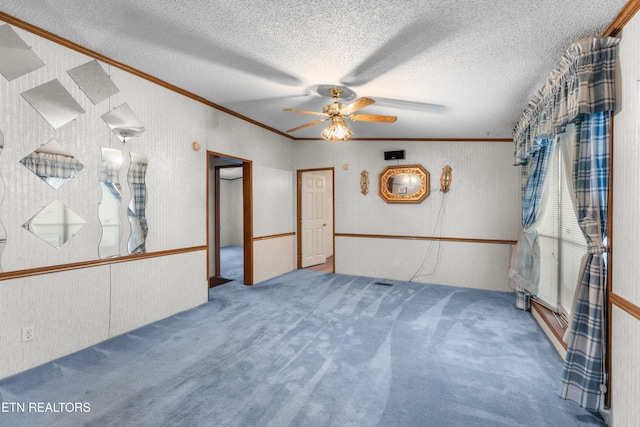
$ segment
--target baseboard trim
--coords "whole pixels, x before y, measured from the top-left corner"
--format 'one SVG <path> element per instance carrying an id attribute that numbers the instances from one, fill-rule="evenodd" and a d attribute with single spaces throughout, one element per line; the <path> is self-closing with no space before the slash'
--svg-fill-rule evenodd
<path id="1" fill-rule="evenodd" d="M 564 329 L 558 324 L 556 317 L 552 311 L 533 300 L 531 301 L 531 313 L 549 339 L 553 346 L 554 346 L 564 361 L 566 359 L 567 345 L 563 340 Z"/>

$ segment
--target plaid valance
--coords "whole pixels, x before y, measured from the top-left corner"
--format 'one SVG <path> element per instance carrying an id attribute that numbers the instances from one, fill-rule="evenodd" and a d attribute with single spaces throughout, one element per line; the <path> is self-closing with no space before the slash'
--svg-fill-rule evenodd
<path id="1" fill-rule="evenodd" d="M 525 164 L 530 155 L 540 148 L 536 141 L 542 138 L 550 138 L 562 132 L 565 126 L 572 122 L 582 114 L 592 114 L 603 111 L 615 111 L 615 63 L 618 38 L 607 37 L 605 38 L 586 38 L 574 43 L 565 53 L 549 76 L 545 84 L 527 106 L 519 122 L 514 130 L 513 137 L 515 144 L 515 165 Z"/>

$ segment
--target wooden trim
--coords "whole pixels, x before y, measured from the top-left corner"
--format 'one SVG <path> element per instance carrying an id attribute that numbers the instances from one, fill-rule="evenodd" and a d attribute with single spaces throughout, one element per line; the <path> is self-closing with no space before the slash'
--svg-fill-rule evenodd
<path id="1" fill-rule="evenodd" d="M 350 138 L 349 141 L 398 141 L 421 142 L 491 142 L 512 143 L 514 142 L 512 138 L 405 138 L 401 137 L 395 138 L 359 138 Z M 294 141 L 325 141 L 323 138 L 293 138 Z"/>
<path id="2" fill-rule="evenodd" d="M 243 198 L 243 249 L 244 271 L 244 284 L 249 285 L 253 285 L 254 277 L 254 270 L 253 261 L 254 257 L 253 248 L 253 215 L 252 172 L 252 161 L 226 154 L 207 150 L 207 154 L 209 157 L 219 157 L 241 161 L 237 166 L 243 168 L 242 196 Z M 216 214 L 215 225 L 217 230 L 214 239 L 216 258 L 215 266 L 216 270 L 215 274 L 220 275 L 219 255 L 220 251 L 219 234 L 219 220 L 220 214 L 218 210 L 220 205 L 219 200 L 219 168 L 223 166 L 214 166 L 216 177 L 214 185 L 216 186 L 215 203 Z"/>
<path id="3" fill-rule="evenodd" d="M 633 316 L 640 321 L 640 306 L 638 306 L 617 294 L 610 292 L 609 295 L 609 299 L 612 304 L 618 307 L 627 313 Z"/>
<path id="4" fill-rule="evenodd" d="M 243 217 L 244 229 L 243 233 L 244 255 L 244 285 L 254 285 L 253 252 L 253 207 L 252 162 L 244 160 L 242 165 L 243 169 Z"/>
<path id="5" fill-rule="evenodd" d="M 249 118 L 229 109 L 214 103 L 200 96 L 185 90 L 137 69 L 117 61 L 99 53 L 84 47 L 69 40 L 54 34 L 0 11 L 0 20 L 58 44 L 65 47 L 103 62 L 113 66 L 182 95 L 208 106 L 228 114 L 262 128 L 290 139 L 294 139 L 290 135 Z"/>
<path id="6" fill-rule="evenodd" d="M 559 343 L 566 351 L 569 348 L 563 337 L 565 331 L 568 325 L 564 325 L 564 329 L 559 325 L 556 316 L 553 311 L 543 306 L 536 301 L 532 299 L 531 302 L 531 310 L 536 311 L 552 333 Z"/>
<path id="7" fill-rule="evenodd" d="M 310 171 L 310 168 L 305 170 L 297 170 L 296 173 L 296 224 L 297 246 L 297 264 L 297 270 L 302 268 L 302 207 L 301 201 L 302 185 L 302 174 L 305 172 Z"/>
<path id="8" fill-rule="evenodd" d="M 334 169 L 333 167 L 326 167 L 324 168 L 319 168 L 305 169 L 301 169 L 297 170 L 298 173 L 311 172 L 331 171 L 335 170 Z"/>
<path id="9" fill-rule="evenodd" d="M 331 272 L 334 273 L 336 272 L 335 268 L 336 264 L 336 249 L 335 240 L 336 236 L 335 229 L 336 222 L 335 217 L 335 170 L 332 166 L 331 170 L 332 188 L 332 247 L 333 257 L 332 268 Z"/>
<path id="10" fill-rule="evenodd" d="M 337 233 L 333 233 L 337 237 L 366 238 L 392 239 L 411 240 L 427 240 L 438 241 L 453 242 L 476 243 L 501 244 L 506 244 L 513 245 L 518 244 L 516 240 L 487 239 L 465 238 L 442 237 L 428 236 L 389 235 L 373 234 Z"/>
<path id="11" fill-rule="evenodd" d="M 60 272 L 80 269 L 105 265 L 134 261 L 144 259 L 155 258 L 199 251 L 207 251 L 207 245 L 161 251 L 149 253 L 122 256 L 105 259 L 88 261 L 27 269 L 0 273 L 0 281 L 5 280 L 34 276 Z"/>
<path id="12" fill-rule="evenodd" d="M 206 214 L 206 218 L 205 235 L 207 248 L 206 261 L 206 267 L 207 279 L 211 278 L 210 263 L 211 250 L 210 245 L 210 232 L 211 234 L 210 225 L 210 157 L 207 153 L 206 162 L 206 170 L 205 174 L 206 180 L 205 186 L 206 190 L 206 198 L 205 196 L 206 203 L 205 210 Z"/>
<path id="13" fill-rule="evenodd" d="M 285 237 L 294 236 L 297 234 L 294 232 L 287 232 L 289 233 L 284 233 L 278 234 L 255 237 L 253 239 L 254 242 L 258 241 L 265 240 L 280 238 Z"/>
<path id="14" fill-rule="evenodd" d="M 230 155 L 223 153 L 207 150 L 207 154 L 217 157 L 224 157 L 222 158 L 237 160 L 239 163 L 236 165 L 229 165 L 229 167 L 242 167 L 241 163 L 250 162 L 250 160 Z M 225 165 L 221 165 L 221 167 L 223 166 L 227 166 Z"/>
<path id="15" fill-rule="evenodd" d="M 221 275 L 220 252 L 221 254 L 220 231 L 221 227 L 220 226 L 220 170 L 218 166 L 214 166 L 214 180 L 213 184 L 214 188 L 214 250 L 216 255 L 214 265 L 214 275 L 217 277 Z"/>
<path id="16" fill-rule="evenodd" d="M 633 17 L 640 9 L 640 0 L 629 0 L 609 26 L 602 35 L 604 37 L 610 36 L 615 38 L 622 29 Z"/>
<path id="17" fill-rule="evenodd" d="M 609 165 L 608 180 L 607 215 L 607 237 L 609 248 L 607 262 L 606 287 L 607 291 L 603 305 L 606 309 L 606 336 L 605 349 L 604 372 L 607 373 L 605 380 L 604 405 L 607 409 L 611 407 L 611 393 L 612 349 L 612 306 L 609 300 L 610 293 L 613 292 L 612 267 L 614 262 L 613 251 L 613 206 L 614 156 L 614 114 L 610 113 Z"/>

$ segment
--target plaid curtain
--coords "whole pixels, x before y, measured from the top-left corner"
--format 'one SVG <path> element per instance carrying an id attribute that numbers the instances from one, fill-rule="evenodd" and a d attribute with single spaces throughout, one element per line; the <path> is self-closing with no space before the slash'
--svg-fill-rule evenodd
<path id="1" fill-rule="evenodd" d="M 583 116 L 576 126 L 576 131 L 578 138 L 572 176 L 576 201 L 576 215 L 588 245 L 588 252 L 583 259 L 580 274 L 581 280 L 576 290 L 570 326 L 565 337 L 568 347 L 562 380 L 561 397 L 577 402 L 580 406 L 596 411 L 600 406 L 601 393 L 600 386 L 603 382 L 603 345 L 605 341 L 604 316 L 604 302 L 606 278 L 606 264 L 607 208 L 609 168 L 609 158 L 610 112 L 602 112 L 596 114 Z"/>
<path id="2" fill-rule="evenodd" d="M 556 137 L 570 123 L 576 123 L 576 154 L 572 170 L 573 191 L 576 197 L 576 216 L 585 236 L 588 246 L 588 253 L 583 260 L 580 277 L 582 278 L 575 295 L 570 326 L 565 338 L 568 348 L 562 380 L 561 397 L 572 400 L 586 408 L 594 410 L 599 409 L 601 395 L 600 386 L 603 380 L 604 318 L 604 285 L 606 281 L 606 250 L 603 244 L 606 240 L 606 217 L 609 167 L 609 152 L 610 112 L 615 110 L 616 99 L 615 94 L 616 50 L 620 39 L 607 37 L 583 39 L 572 45 L 563 56 L 548 78 L 546 83 L 528 105 L 514 131 L 515 152 L 514 165 L 526 165 L 532 154 L 536 152 L 536 139 Z"/>
<path id="3" fill-rule="evenodd" d="M 539 259 L 538 238 L 535 224 L 540 214 L 543 197 L 544 184 L 547 174 L 549 161 L 553 152 L 554 140 L 550 139 L 541 139 L 536 143 L 537 149 L 530 158 L 527 164 L 521 166 L 523 183 L 522 190 L 523 203 L 522 222 L 523 229 L 510 263 L 509 277 L 515 281 L 517 285 L 518 308 L 528 309 L 527 299 L 533 294 L 537 294 L 539 278 Z"/>
<path id="4" fill-rule="evenodd" d="M 147 168 L 147 164 L 132 161 L 130 167 L 128 174 L 128 179 L 132 192 L 132 198 L 128 213 L 129 220 L 131 224 L 132 232 L 129 241 L 129 251 L 131 254 L 142 253 L 146 253 L 145 243 L 148 231 L 147 221 L 145 216 L 146 196 L 145 176 Z"/>
<path id="5" fill-rule="evenodd" d="M 519 165 L 526 163 L 527 159 L 535 150 L 535 139 L 545 137 L 550 138 L 562 132 L 565 125 L 579 119 L 580 115 L 615 110 L 615 70 L 616 47 L 620 39 L 607 37 L 605 38 L 591 38 L 583 39 L 575 43 L 568 49 L 549 76 L 545 85 L 529 103 L 514 131 L 515 152 L 514 164 Z"/>

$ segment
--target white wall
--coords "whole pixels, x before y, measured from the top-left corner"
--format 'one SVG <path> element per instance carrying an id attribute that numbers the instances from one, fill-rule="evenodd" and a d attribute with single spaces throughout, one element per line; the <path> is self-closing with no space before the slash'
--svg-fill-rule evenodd
<path id="1" fill-rule="evenodd" d="M 0 377 L 8 376 L 205 302 L 207 298 L 206 253 L 201 247 L 206 245 L 206 152 L 191 149 L 192 141 L 206 142 L 208 107 L 118 69 L 102 64 L 121 92 L 94 106 L 68 75 L 66 71 L 93 59 L 13 27 L 47 66 L 9 82 L 0 76 L 0 129 L 4 134 L 4 147 L 0 155 L 0 175 L 3 181 L 0 219 L 7 235 L 7 242 L 0 259 L 0 265 L 4 273 L 64 264 L 92 262 L 99 259 L 98 250 L 101 234 L 98 211 L 102 196 L 98 177 L 102 146 L 122 150 L 125 161 L 120 177 L 124 194 L 120 214 L 120 254 L 126 255 L 126 243 L 130 232 L 126 212 L 131 193 L 126 182 L 129 152 L 142 153 L 150 159 L 147 174 L 147 216 L 149 228 L 147 253 L 182 250 L 187 252 L 158 257 L 0 281 Z M 56 191 L 36 177 L 17 161 L 53 138 L 86 166 L 75 178 Z M 82 217 L 87 224 L 58 250 L 26 231 L 21 225 L 54 199 L 60 200 Z M 57 78 L 86 112 L 77 119 L 54 130 L 21 96 L 21 92 Z M 103 122 L 101 115 L 124 103 L 129 105 L 147 129 L 143 134 L 123 145 Z M 21 328 L 33 325 L 35 339 L 21 342 Z"/>
<path id="2" fill-rule="evenodd" d="M 293 189 L 294 185 L 293 174 L 291 170 L 268 167 L 256 164 L 253 169 L 254 178 L 253 183 L 254 217 L 254 236 L 259 237 L 294 232 L 294 214 L 295 210 Z"/>
<path id="3" fill-rule="evenodd" d="M 296 169 L 306 169 L 328 167 L 335 167 L 335 226 L 337 234 L 362 234 L 406 236 L 438 236 L 454 238 L 517 240 L 520 227 L 520 204 L 519 169 L 512 166 L 513 145 L 505 142 L 411 142 L 355 141 L 332 143 L 321 141 L 297 141 Z M 510 290 L 507 274 L 511 245 L 499 244 L 452 242 L 442 243 L 420 240 L 403 240 L 383 238 L 336 237 L 335 260 L 336 272 L 404 280 L 409 280 L 418 272 L 427 276 L 415 277 L 415 281 L 506 291 Z M 430 173 L 431 193 L 421 204 L 388 204 L 378 195 L 378 175 L 387 166 L 398 164 L 422 164 Z M 453 168 L 453 180 L 450 192 L 444 196 L 439 190 L 439 179 L 442 168 L 448 164 Z M 402 161 L 384 161 L 383 152 L 398 149 L 406 150 L 406 159 Z M 368 171 L 371 182 L 368 195 L 362 195 L 360 191 L 360 175 L 363 170 Z M 437 266 L 436 274 L 428 275 Z M 439 222 L 438 217 L 442 208 L 443 214 Z"/>
<path id="4" fill-rule="evenodd" d="M 221 247 L 230 246 L 243 246 L 243 181 L 241 177 L 237 179 L 220 179 L 220 243 Z"/>
<path id="5" fill-rule="evenodd" d="M 285 176 L 291 173 L 294 159 L 295 143 L 289 139 L 216 110 L 207 111 L 207 150 L 216 153 L 251 161 L 252 165 L 252 193 L 254 198 L 253 211 L 253 238 L 262 237 L 294 232 L 293 215 L 293 206 L 289 201 L 294 200 L 294 187 L 286 184 Z M 258 283 L 271 277 L 295 269 L 295 240 L 292 248 L 291 235 L 263 240 L 254 241 L 254 283 Z M 283 249 L 287 254 L 279 256 Z M 271 261 L 276 257 L 275 266 Z M 271 183 L 272 187 L 266 184 Z"/>
<path id="6" fill-rule="evenodd" d="M 639 227 L 640 209 L 640 148 L 639 144 L 640 106 L 640 16 L 636 15 L 624 28 L 619 47 L 619 61 L 620 65 L 618 99 L 618 110 L 614 119 L 614 157 L 612 259 L 612 291 L 636 307 L 640 306 L 640 287 L 638 283 L 638 260 L 640 256 Z M 612 425 L 621 427 L 636 425 L 640 419 L 640 366 L 639 362 L 640 346 L 640 320 L 615 305 L 612 311 L 612 370 L 611 374 L 612 398 Z"/>

